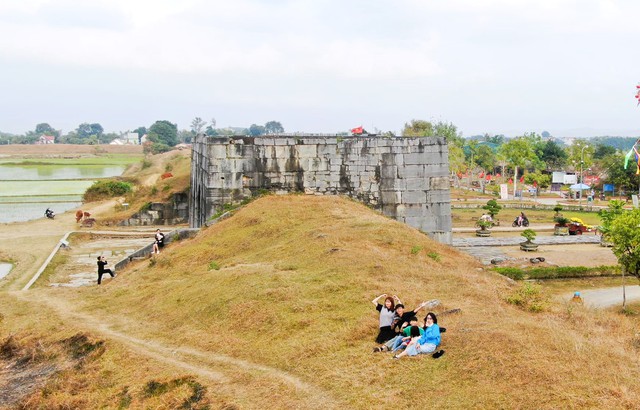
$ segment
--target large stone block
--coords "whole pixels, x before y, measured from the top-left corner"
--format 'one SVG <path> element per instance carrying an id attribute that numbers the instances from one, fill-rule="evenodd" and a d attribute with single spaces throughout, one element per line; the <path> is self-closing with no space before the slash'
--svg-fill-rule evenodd
<path id="1" fill-rule="evenodd" d="M 430 187 L 426 178 L 404 178 L 406 190 L 408 191 L 412 191 L 419 190 L 424 191 L 426 190 Z"/>
<path id="2" fill-rule="evenodd" d="M 441 176 L 437 177 L 430 177 L 429 180 L 429 189 L 432 190 L 440 190 L 449 192 L 450 184 L 449 177 L 447 176 Z"/>
<path id="3" fill-rule="evenodd" d="M 425 191 L 419 191 L 404 191 L 402 194 L 402 202 L 406 204 L 422 204 L 426 201 L 427 195 Z"/>
<path id="4" fill-rule="evenodd" d="M 397 204 L 402 203 L 402 195 L 401 191 L 396 191 L 390 190 L 388 191 L 381 191 L 381 199 L 384 204 Z"/>

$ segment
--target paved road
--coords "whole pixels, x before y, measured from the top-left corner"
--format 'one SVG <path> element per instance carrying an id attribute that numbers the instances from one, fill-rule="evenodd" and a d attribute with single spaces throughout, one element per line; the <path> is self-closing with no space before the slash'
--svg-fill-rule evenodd
<path id="1" fill-rule="evenodd" d="M 622 287 L 615 287 L 610 288 L 580 291 L 585 304 L 587 306 L 598 308 L 604 308 L 618 305 L 618 306 L 622 307 L 623 298 Z M 629 302 L 640 300 L 640 285 L 630 285 L 626 287 L 626 301 Z M 570 300 L 574 293 L 563 295 L 563 300 Z"/>

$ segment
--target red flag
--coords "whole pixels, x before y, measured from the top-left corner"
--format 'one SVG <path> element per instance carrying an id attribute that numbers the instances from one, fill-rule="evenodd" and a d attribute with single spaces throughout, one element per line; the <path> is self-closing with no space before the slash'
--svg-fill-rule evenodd
<path id="1" fill-rule="evenodd" d="M 486 181 L 490 181 L 491 180 L 491 176 L 492 175 L 488 174 L 486 176 Z"/>
<path id="2" fill-rule="evenodd" d="M 363 132 L 363 128 L 361 125 L 360 127 L 354 128 L 350 130 L 352 134 L 357 135 L 362 134 Z"/>
<path id="3" fill-rule="evenodd" d="M 508 181 L 509 184 L 513 184 L 513 180 L 511 177 Z"/>
<path id="4" fill-rule="evenodd" d="M 535 187 L 537 187 L 537 183 L 535 180 L 533 183 L 534 188 Z"/>
<path id="5" fill-rule="evenodd" d="M 479 178 L 484 178 L 484 174 L 485 176 L 484 172 L 481 172 L 478 177 Z"/>
<path id="6" fill-rule="evenodd" d="M 499 174 L 498 172 L 496 175 L 497 178 L 500 178 L 501 176 L 500 172 Z"/>
<path id="7" fill-rule="evenodd" d="M 524 176 L 522 176 L 519 181 L 520 183 L 524 183 Z"/>

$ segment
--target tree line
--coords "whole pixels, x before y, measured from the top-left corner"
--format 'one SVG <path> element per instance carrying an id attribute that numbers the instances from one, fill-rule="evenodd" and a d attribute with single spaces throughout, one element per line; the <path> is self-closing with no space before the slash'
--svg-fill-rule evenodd
<path id="1" fill-rule="evenodd" d="M 634 137 L 599 137 L 588 139 L 575 139 L 571 145 L 566 145 L 545 131 L 540 134 L 533 132 L 510 138 L 503 135 L 494 135 L 486 134 L 465 139 L 454 124 L 440 121 L 434 123 L 423 120 L 412 120 L 403 127 L 402 135 L 414 137 L 433 136 L 443 137 L 448 141 L 450 170 L 453 178 L 459 182 L 478 180 L 480 176 L 499 176 L 505 181 L 511 179 L 516 184 L 518 180 L 544 188 L 551 186 L 551 175 L 555 170 L 599 177 L 600 182 L 596 188 L 602 189 L 602 184 L 614 184 L 616 191 L 637 192 L 640 188 L 640 175 L 635 174 L 638 169 L 634 156 L 625 170 L 625 155 L 634 145 L 638 139 Z"/>
<path id="2" fill-rule="evenodd" d="M 138 143 L 142 143 L 143 137 L 146 136 L 145 151 L 156 153 L 167 151 L 179 143 L 191 143 L 198 133 L 203 133 L 210 136 L 225 135 L 249 135 L 256 136 L 268 134 L 276 134 L 285 132 L 284 128 L 279 121 L 269 121 L 263 125 L 253 124 L 247 128 L 237 127 L 216 128 L 216 121 L 213 117 L 209 122 L 205 121 L 200 117 L 196 117 L 192 121 L 189 129 L 179 129 L 177 124 L 167 120 L 159 120 L 148 126 L 141 126 L 130 132 L 138 134 Z M 21 135 L 17 135 L 0 132 L 0 144 L 34 144 L 43 136 L 53 136 L 55 143 L 66 144 L 87 144 L 94 145 L 111 143 L 115 139 L 124 137 L 130 131 L 117 133 L 113 132 L 107 133 L 100 123 L 82 123 L 75 129 L 65 134 L 60 130 L 54 128 L 48 123 L 38 123 L 34 130 L 30 130 Z"/>

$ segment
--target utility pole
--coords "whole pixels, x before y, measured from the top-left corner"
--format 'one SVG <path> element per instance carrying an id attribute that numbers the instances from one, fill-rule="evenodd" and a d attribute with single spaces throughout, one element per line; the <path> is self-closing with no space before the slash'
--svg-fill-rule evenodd
<path id="1" fill-rule="evenodd" d="M 584 183 L 583 167 L 584 163 L 584 149 L 589 147 L 587 146 L 589 145 L 584 145 L 581 150 L 580 174 L 580 180 L 581 178 L 580 184 L 579 195 L 579 206 L 581 209 L 582 197 L 582 186 Z"/>

